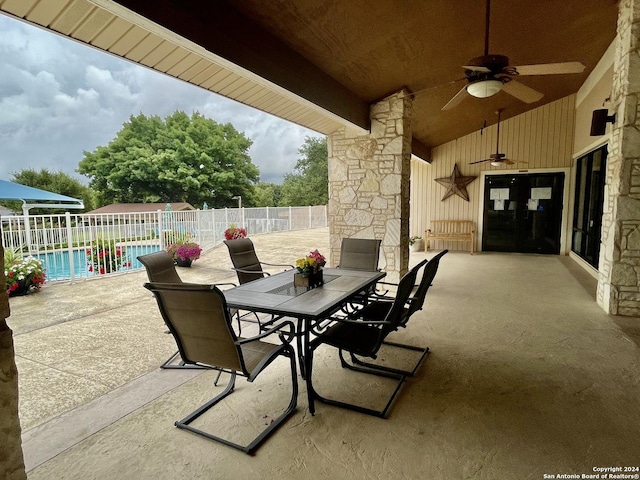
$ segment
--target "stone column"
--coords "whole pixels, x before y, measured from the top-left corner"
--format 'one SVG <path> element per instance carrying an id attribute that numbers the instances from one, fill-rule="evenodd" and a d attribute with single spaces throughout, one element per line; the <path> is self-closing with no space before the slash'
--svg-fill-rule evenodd
<path id="1" fill-rule="evenodd" d="M 403 90 L 371 106 L 371 134 L 363 134 L 343 128 L 331 134 L 328 139 L 329 175 L 329 196 L 330 258 L 332 266 L 339 264 L 341 238 L 348 237 L 381 239 L 381 266 L 387 273 L 387 280 L 395 282 L 407 271 L 409 254 L 408 248 L 411 138 L 410 122 L 412 101 L 408 92 Z"/>
<path id="2" fill-rule="evenodd" d="M 606 178 L 597 300 L 600 306 L 608 313 L 629 316 L 640 316 L 640 112 L 639 108 L 640 96 L 640 0 L 622 0 L 619 8 L 617 40 L 614 61 L 614 72 L 612 98 L 616 113 L 616 120 L 613 126 L 607 161 Z"/>
<path id="3" fill-rule="evenodd" d="M 8 299 L 5 287 L 4 264 L 4 251 L 2 245 L 2 238 L 0 234 L 0 263 L 3 267 L 0 271 L 0 446 L 0 478 L 8 480 L 26 480 L 26 476 L 21 443 L 21 430 L 18 413 L 18 376 L 15 361 L 12 332 L 6 322 L 6 318 L 10 315 Z"/>

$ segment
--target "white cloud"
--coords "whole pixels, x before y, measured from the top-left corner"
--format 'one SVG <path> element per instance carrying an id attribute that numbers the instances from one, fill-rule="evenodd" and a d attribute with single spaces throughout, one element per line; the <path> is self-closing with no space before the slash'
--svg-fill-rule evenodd
<path id="1" fill-rule="evenodd" d="M 320 136 L 315 132 L 161 74 L 4 16 L 0 15 L 0 112 L 0 178 L 9 179 L 12 173 L 26 168 L 60 170 L 83 180 L 75 171 L 84 151 L 93 151 L 99 146 L 108 144 L 132 114 L 165 117 L 179 109 L 191 115 L 195 110 L 219 123 L 230 123 L 254 142 L 249 152 L 253 161 L 260 169 L 262 181 L 280 183 L 284 175 L 292 171 L 298 158 L 298 151 L 306 136 Z"/>

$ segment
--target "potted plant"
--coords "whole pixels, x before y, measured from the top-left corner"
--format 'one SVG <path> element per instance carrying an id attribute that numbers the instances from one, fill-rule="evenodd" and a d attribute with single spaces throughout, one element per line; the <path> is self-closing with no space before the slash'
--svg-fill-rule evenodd
<path id="1" fill-rule="evenodd" d="M 413 236 L 409 238 L 409 244 L 412 248 L 412 251 L 422 251 L 424 248 L 424 240 L 419 236 Z"/>
<path id="2" fill-rule="evenodd" d="M 234 224 L 232 224 L 225 230 L 224 235 L 226 240 L 231 240 L 243 238 L 247 237 L 247 233 L 246 229 L 238 227 Z"/>
<path id="3" fill-rule="evenodd" d="M 320 285 L 323 283 L 322 267 L 326 264 L 326 258 L 316 249 L 308 254 L 307 256 L 296 260 L 296 268 L 298 273 L 294 274 L 294 286 L 300 286 L 310 288 Z"/>
<path id="4" fill-rule="evenodd" d="M 9 296 L 25 295 L 32 292 L 37 292 L 46 281 L 46 274 L 41 261 L 31 256 L 23 259 L 9 256 L 5 258 L 5 262 L 6 291 Z"/>
<path id="5" fill-rule="evenodd" d="M 172 257 L 176 265 L 183 267 L 190 267 L 193 261 L 199 259 L 202 251 L 201 247 L 196 242 L 188 242 L 173 243 L 167 246 L 166 250 Z"/>

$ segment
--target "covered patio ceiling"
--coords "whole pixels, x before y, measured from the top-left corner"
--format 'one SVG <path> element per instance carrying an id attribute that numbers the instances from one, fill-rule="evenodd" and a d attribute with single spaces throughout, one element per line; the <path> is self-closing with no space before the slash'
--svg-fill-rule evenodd
<path id="1" fill-rule="evenodd" d="M 576 92 L 614 39 L 618 6 L 614 0 L 492 0 L 489 53 L 509 56 L 511 66 L 576 61 L 587 66 L 583 73 L 519 77 L 518 81 L 545 94 L 541 100 L 527 104 L 502 91 L 487 99 L 466 98 L 451 111 L 440 110 L 465 85 L 463 65 L 484 53 L 485 31 L 485 2 L 478 0 L 443 1 L 339 0 L 310 1 L 276 0 L 179 1 L 161 0 L 0 0 L 0 11 L 38 25 L 325 134 L 345 124 L 369 129 L 369 105 L 403 88 L 415 94 L 412 122 L 414 154 L 429 161 L 430 149 L 496 122 L 495 110 L 503 109 L 503 120 Z"/>

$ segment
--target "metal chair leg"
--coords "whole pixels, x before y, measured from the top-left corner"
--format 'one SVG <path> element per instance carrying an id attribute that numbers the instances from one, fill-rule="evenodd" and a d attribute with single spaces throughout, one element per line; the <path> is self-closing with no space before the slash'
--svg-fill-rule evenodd
<path id="1" fill-rule="evenodd" d="M 176 427 L 187 430 L 209 439 L 237 449 L 249 454 L 253 454 L 258 447 L 265 441 L 272 432 L 276 429 L 295 411 L 297 404 L 298 389 L 295 352 L 290 346 L 286 351 L 291 363 L 292 394 L 289 404 L 282 414 L 274 420 L 255 438 L 247 445 L 242 445 L 193 427 L 189 424 L 192 422 L 233 392 L 235 384 L 236 372 L 230 372 L 230 378 L 228 383 L 224 390 L 218 395 L 191 413 L 181 420 L 175 422 Z"/>
<path id="2" fill-rule="evenodd" d="M 160 367 L 162 369 L 201 369 L 206 368 L 201 366 L 193 364 L 186 364 L 182 359 L 177 363 L 172 363 L 179 355 L 179 351 L 177 351 L 169 357 Z"/>
<path id="3" fill-rule="evenodd" d="M 381 418 L 386 418 L 387 414 L 401 387 L 405 379 L 405 375 L 395 375 L 391 373 L 384 373 L 362 370 L 362 372 L 392 378 L 397 380 L 396 386 L 383 409 L 377 410 L 358 405 L 324 397 L 318 393 L 313 385 L 312 378 L 313 348 L 309 351 L 306 361 L 307 387 L 307 393 L 310 413 L 315 416 L 315 401 L 316 399 L 323 403 L 336 406 Z M 342 357 L 342 353 L 339 355 Z"/>
<path id="4" fill-rule="evenodd" d="M 429 347 L 420 347 L 393 342 L 384 341 L 383 344 L 412 351 L 423 352 L 412 370 L 404 370 L 366 362 L 358 358 L 352 352 L 350 355 L 353 365 L 345 361 L 341 350 L 340 355 L 342 367 L 367 373 L 376 373 L 371 371 L 385 372 L 398 375 L 413 376 L 419 368 L 427 354 L 430 352 Z M 365 368 L 359 368 L 358 366 L 363 367 Z"/>

